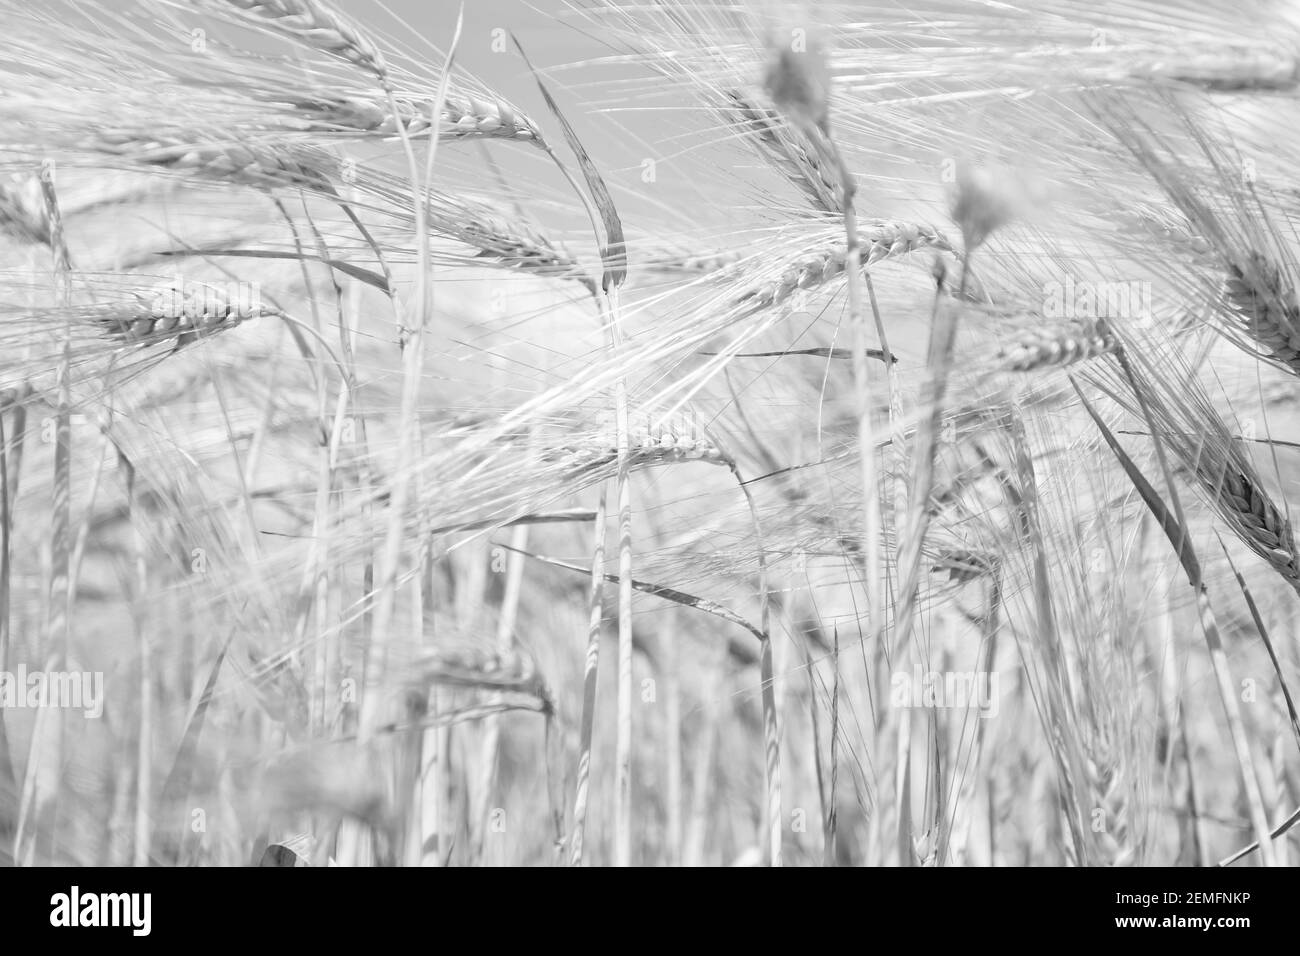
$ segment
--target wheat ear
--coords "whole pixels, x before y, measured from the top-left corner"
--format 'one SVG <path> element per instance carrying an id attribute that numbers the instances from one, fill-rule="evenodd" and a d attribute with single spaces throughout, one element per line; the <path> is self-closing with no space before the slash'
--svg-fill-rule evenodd
<path id="1" fill-rule="evenodd" d="M 1127 126 L 1122 111 L 1106 120 L 1117 137 L 1133 154 L 1186 219 L 1199 243 L 1204 243 L 1224 272 L 1226 306 L 1243 322 L 1240 330 L 1229 327 L 1228 333 L 1240 341 L 1239 330 L 1267 357 L 1300 376 L 1300 307 L 1297 303 L 1294 256 L 1279 238 L 1266 207 L 1252 181 L 1240 182 L 1241 158 L 1235 154 L 1230 144 L 1213 138 L 1181 104 L 1171 98 L 1166 105 L 1208 163 L 1212 175 L 1207 182 L 1164 141 L 1136 118 Z M 1175 253 L 1186 243 L 1179 241 L 1174 248 Z"/>
<path id="2" fill-rule="evenodd" d="M 648 415 L 636 417 L 629 425 L 629 466 L 635 468 L 678 462 L 692 461 L 727 464 L 730 460 L 709 435 L 689 416 L 679 415 L 658 423 Z M 559 458 L 574 462 L 583 469 L 617 462 L 617 437 L 612 429 L 591 439 L 562 445 Z"/>
<path id="3" fill-rule="evenodd" d="M 137 307 L 125 310 L 118 306 L 107 307 L 96 320 L 108 336 L 130 344 L 143 344 L 189 334 L 217 332 L 253 318 L 280 314 L 278 310 L 264 307 L 255 297 L 236 292 L 233 296 L 223 287 L 193 282 L 183 282 L 136 293 Z"/>
<path id="4" fill-rule="evenodd" d="M 751 312 L 783 304 L 800 289 L 809 290 L 817 288 L 845 273 L 848 252 L 842 244 L 810 255 L 785 269 L 776 280 L 763 283 L 742 293 L 732 303 Z M 873 220 L 862 225 L 859 239 L 862 266 L 867 266 L 926 248 L 950 252 L 952 247 L 944 235 L 928 225 L 894 220 Z"/>
<path id="5" fill-rule="evenodd" d="M 789 127 L 776 111 L 760 105 L 735 90 L 725 92 L 728 102 L 728 111 L 737 117 L 741 128 L 755 137 L 765 156 L 794 184 L 808 195 L 817 209 L 837 215 L 843 212 L 843 194 L 836 171 L 824 162 L 816 145 L 806 142 L 804 137 L 813 133 Z"/>
<path id="6" fill-rule="evenodd" d="M 1230 307 L 1243 318 L 1247 333 L 1275 359 L 1296 374 L 1300 374 L 1300 307 L 1297 303 L 1295 285 L 1284 276 L 1281 269 L 1259 253 L 1251 252 L 1227 263 L 1228 274 L 1225 297 Z"/>
<path id="7" fill-rule="evenodd" d="M 425 208 L 429 230 L 436 235 L 465 244 L 476 250 L 475 259 L 505 268 L 553 277 L 577 280 L 594 296 L 596 289 L 594 281 L 562 244 L 551 239 L 521 220 L 507 218 L 486 204 L 450 194 L 433 192 Z M 394 215 L 405 222 L 410 220 L 409 206 L 403 206 L 401 196 L 386 187 L 376 185 L 374 192 L 396 207 Z"/>
<path id="8" fill-rule="evenodd" d="M 1062 367 L 1110 353 L 1118 347 L 1118 343 L 1105 322 L 1084 320 L 1056 329 L 1031 331 L 998 354 L 1000 368 L 1010 371 L 1029 372 L 1051 367 Z"/>
<path id="9" fill-rule="evenodd" d="M 93 138 L 83 142 L 82 147 L 131 162 L 198 177 L 261 187 L 308 188 L 334 194 L 330 176 L 335 164 L 331 158 L 317 150 L 266 146 L 214 141 L 210 138 L 189 139 L 178 136 L 153 137 L 141 131 L 100 131 Z"/>
<path id="10" fill-rule="evenodd" d="M 1293 589 L 1300 593 L 1300 562 L 1289 519 L 1269 494 L 1250 459 L 1228 429 L 1199 384 L 1175 355 L 1160 355 L 1158 362 L 1153 360 L 1154 350 L 1129 347 L 1117 352 L 1127 371 L 1134 400 L 1121 397 L 1124 393 L 1111 388 L 1105 389 L 1131 409 L 1142 406 L 1160 427 L 1161 440 L 1195 479 L 1205 495 L 1246 545 L 1273 568 Z M 1176 377 L 1170 374 L 1170 368 L 1181 371 Z"/>
<path id="11" fill-rule="evenodd" d="M 1177 82 L 1215 92 L 1273 92 L 1295 89 L 1300 79 L 1300 61 L 1295 52 L 1281 47 L 1216 46 L 1214 50 L 1197 52 L 1191 55 L 1155 63 L 1138 71 L 1140 75 L 1150 78 Z"/>
<path id="12" fill-rule="evenodd" d="M 1297 564 L 1297 553 L 1290 523 L 1259 482 L 1250 466 L 1233 467 L 1234 462 L 1228 461 L 1221 464 L 1221 470 L 1199 468 L 1198 472 L 1222 508 L 1239 528 L 1250 548 L 1263 558 L 1300 594 L 1300 568 Z"/>
<path id="13" fill-rule="evenodd" d="M 594 293 L 595 285 L 579 264 L 562 246 L 525 224 L 513 224 L 498 216 L 482 211 L 472 219 L 452 225 L 454 237 L 477 249 L 477 258 L 493 260 L 506 267 L 556 277 L 576 279 Z"/>
<path id="14" fill-rule="evenodd" d="M 434 126 L 431 122 L 432 102 L 394 97 L 397 113 L 384 99 L 347 96 L 297 98 L 292 106 L 312 119 L 307 129 L 312 132 L 358 132 L 397 136 L 400 125 L 410 136 L 427 135 Z M 470 95 L 450 95 L 439 112 L 438 136 L 446 141 L 486 138 L 526 142 L 545 148 L 545 139 L 539 126 L 528 116 L 504 100 Z"/>
<path id="15" fill-rule="evenodd" d="M 234 16 L 260 25 L 309 47 L 338 56 L 369 71 L 385 83 L 388 77 L 388 68 L 378 48 L 345 17 L 320 0 L 194 0 L 200 5 L 212 9 L 227 11 Z"/>

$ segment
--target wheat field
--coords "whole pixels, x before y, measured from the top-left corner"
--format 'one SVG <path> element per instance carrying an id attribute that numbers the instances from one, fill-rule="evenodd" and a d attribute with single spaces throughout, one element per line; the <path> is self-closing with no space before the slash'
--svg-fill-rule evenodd
<path id="1" fill-rule="evenodd" d="M 1287 866 L 1299 851 L 1300 724 L 1290 688 L 1300 680 L 1300 565 L 1288 505 L 1300 495 L 1300 123 L 1300 14 L 1280 0 L 806 1 L 493 0 L 475 4 L 301 0 L 137 0 L 27 4 L 3 0 L 0 86 L 0 861 L 17 866 L 1145 866 Z"/>

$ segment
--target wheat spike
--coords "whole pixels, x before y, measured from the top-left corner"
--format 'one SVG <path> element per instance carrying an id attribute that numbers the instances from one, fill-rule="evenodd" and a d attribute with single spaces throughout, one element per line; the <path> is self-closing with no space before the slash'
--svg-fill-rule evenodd
<path id="1" fill-rule="evenodd" d="M 1261 255 L 1252 252 L 1239 263 L 1228 263 L 1229 277 L 1226 284 L 1226 297 L 1230 306 L 1244 318 L 1247 333 L 1274 358 L 1295 373 L 1300 375 L 1300 307 L 1297 302 L 1294 285 L 1285 280 L 1280 269 Z"/>
<path id="2" fill-rule="evenodd" d="M 748 257 L 745 252 L 724 250 L 703 252 L 693 252 L 666 245 L 657 246 L 646 252 L 642 268 L 653 272 L 694 276 L 712 275 L 732 269 Z M 645 246 L 637 245 L 643 251 Z"/>
<path id="3" fill-rule="evenodd" d="M 448 98 L 444 106 L 442 117 L 443 126 L 439 135 L 452 139 L 481 137 L 500 138 L 529 142 L 544 147 L 545 141 L 540 129 L 532 119 L 502 100 L 487 100 L 474 97 Z"/>
<path id="4" fill-rule="evenodd" d="M 135 163 L 200 177 L 263 187 L 310 188 L 333 194 L 334 190 L 328 174 L 334 162 L 318 151 L 183 138 L 179 136 L 153 137 L 139 131 L 102 131 L 82 145 L 87 148 Z"/>
<path id="5" fill-rule="evenodd" d="M 1300 314 L 1294 280 L 1296 266 L 1290 247 L 1278 241 L 1263 195 L 1252 182 L 1240 183 L 1241 157 L 1228 145 L 1211 137 L 1175 100 L 1170 108 L 1210 165 L 1210 178 L 1188 166 L 1168 144 L 1148 134 L 1134 132 L 1113 121 L 1112 128 L 1187 220 L 1197 245 L 1204 243 L 1226 275 L 1223 297 L 1229 309 L 1243 321 L 1246 343 L 1232 322 L 1227 329 L 1240 346 L 1274 360 L 1295 374 L 1300 374 Z M 1172 249 L 1184 253 L 1187 236 L 1179 236 Z"/>
<path id="6" fill-rule="evenodd" d="M 630 455 L 633 462 L 639 464 L 649 464 L 667 461 L 705 461 L 723 464 L 727 457 L 711 438 L 690 417 L 678 416 L 665 422 L 656 423 L 648 418 L 633 422 L 629 434 Z"/>
<path id="7" fill-rule="evenodd" d="M 531 657 L 517 650 L 495 653 L 466 644 L 456 643 L 435 650 L 413 661 L 409 667 L 412 683 L 421 684 L 433 683 L 468 688 L 483 688 L 529 694 L 543 701 L 549 701 L 551 696 L 544 679 Z"/>
<path id="8" fill-rule="evenodd" d="M 205 334 L 229 328 L 246 320 L 263 316 L 280 314 L 278 310 L 265 308 L 248 287 L 240 286 L 232 290 L 215 285 L 185 281 L 177 281 L 152 289 L 135 292 L 137 307 L 125 311 L 117 305 L 106 309 L 98 320 L 108 336 L 130 344 L 147 343 L 177 336 L 199 333 Z"/>
<path id="9" fill-rule="evenodd" d="M 1083 760 L 1088 789 L 1093 803 L 1093 813 L 1101 813 L 1100 820 L 1105 826 L 1092 828 L 1092 850 L 1100 858 L 1095 862 L 1108 866 L 1125 866 L 1133 863 L 1137 853 L 1131 821 L 1130 794 L 1125 782 L 1124 767 L 1098 746 L 1099 757 L 1086 754 Z"/>
<path id="10" fill-rule="evenodd" d="M 1217 92 L 1278 91 L 1294 89 L 1300 81 L 1300 60 L 1294 52 L 1280 47 L 1261 47 L 1229 46 L 1177 59 L 1158 62 L 1136 72 L 1141 76 L 1178 82 Z"/>
<path id="11" fill-rule="evenodd" d="M 1290 523 L 1248 468 L 1235 469 L 1233 461 L 1227 461 L 1219 475 L 1215 475 L 1210 466 L 1199 467 L 1203 479 L 1223 508 L 1242 528 L 1246 542 L 1300 593 L 1300 568 L 1297 564 L 1297 553 Z"/>
<path id="12" fill-rule="evenodd" d="M 311 117 L 312 121 L 306 128 L 308 132 L 359 132 L 396 135 L 400 126 L 411 136 L 426 135 L 431 129 L 432 101 L 394 98 L 397 108 L 396 116 L 385 100 L 348 96 L 302 98 L 294 102 L 295 108 Z M 439 115 L 438 134 L 442 140 L 463 140 L 479 138 L 503 139 L 531 143 L 545 149 L 545 141 L 541 129 L 531 118 L 503 100 L 451 93 L 448 97 Z"/>
<path id="13" fill-rule="evenodd" d="M 1119 345 L 1104 321 L 1078 321 L 1061 328 L 1032 333 L 999 353 L 999 364 L 1004 370 L 1026 372 L 1052 367 L 1061 367 L 1113 352 Z"/>
<path id="14" fill-rule="evenodd" d="M 561 246 L 524 224 L 512 224 L 501 218 L 484 212 L 467 221 L 450 223 L 450 231 L 454 237 L 477 249 L 476 258 L 494 261 L 505 267 L 555 277 L 575 279 L 594 293 L 595 284 L 572 256 Z"/>
<path id="15" fill-rule="evenodd" d="M 799 289 L 809 290 L 819 287 L 845 273 L 846 252 L 843 245 L 836 245 L 826 250 L 809 256 L 784 270 L 779 279 L 748 290 L 737 297 L 732 304 L 752 312 L 776 306 L 786 301 Z M 864 267 L 925 248 L 949 252 L 952 248 L 946 237 L 928 225 L 892 220 L 873 220 L 863 224 L 860 233 L 862 251 L 861 260 Z"/>
<path id="16" fill-rule="evenodd" d="M 558 278 L 573 279 L 594 294 L 595 283 L 563 245 L 551 239 L 521 220 L 507 218 L 487 203 L 450 193 L 433 192 L 426 208 L 429 228 L 436 235 L 465 244 L 476 250 L 474 258 L 500 267 Z M 408 201 L 401 191 L 383 184 L 375 184 L 372 191 L 392 205 L 394 217 L 408 224 L 413 223 Z"/>
<path id="17" fill-rule="evenodd" d="M 839 214 L 843 212 L 842 191 L 835 170 L 826 167 L 816 147 L 803 141 L 806 133 L 789 128 L 776 111 L 759 105 L 736 91 L 726 91 L 729 107 L 739 116 L 741 127 L 755 136 L 764 149 L 764 154 L 770 158 L 787 178 L 810 197 L 817 208 L 825 212 Z"/>
<path id="18" fill-rule="evenodd" d="M 435 235 L 467 245 L 476 250 L 474 258 L 493 265 L 552 277 L 576 280 L 594 294 L 595 284 L 568 250 L 518 217 L 508 218 L 489 202 L 449 192 L 430 191 L 426 210 L 428 227 Z M 368 185 L 368 190 L 385 202 L 394 218 L 409 226 L 414 224 L 408 197 L 403 189 L 390 183 L 376 182 Z"/>
<path id="19" fill-rule="evenodd" d="M 1117 210 L 1112 218 L 1120 227 L 1124 234 L 1130 235 L 1145 251 L 1153 239 L 1170 250 L 1186 256 L 1189 261 L 1201 261 L 1212 256 L 1213 250 L 1209 242 L 1193 232 L 1186 222 L 1178 222 L 1172 214 L 1167 211 L 1139 207 L 1132 209 Z"/>
<path id="20" fill-rule="evenodd" d="M 656 421 L 648 416 L 642 416 L 632 422 L 629 429 L 629 460 L 632 467 L 642 467 L 677 462 L 693 461 L 726 464 L 729 458 L 690 415 L 678 415 L 664 421 Z M 571 461 L 576 459 L 580 468 L 585 469 L 616 463 L 618 456 L 616 436 L 611 429 L 608 433 L 562 446 L 562 456 Z"/>
<path id="21" fill-rule="evenodd" d="M 1187 374 L 1171 378 L 1166 367 L 1178 361 L 1165 354 L 1154 366 L 1144 351 L 1130 347 L 1124 352 L 1141 370 L 1135 387 L 1143 388 L 1147 405 L 1165 441 L 1186 471 L 1195 477 L 1200 489 L 1241 539 L 1255 553 L 1276 570 L 1290 586 L 1300 592 L 1300 566 L 1297 562 L 1297 548 L 1286 512 L 1277 506 L 1251 461 L 1198 384 Z M 1129 403 L 1131 411 L 1137 403 Z"/>
<path id="22" fill-rule="evenodd" d="M 227 10 L 235 16 L 264 26 L 305 45 L 343 58 L 371 72 L 382 81 L 387 81 L 388 69 L 381 53 L 350 21 L 319 0 L 194 0 L 199 5 L 210 9 Z"/>

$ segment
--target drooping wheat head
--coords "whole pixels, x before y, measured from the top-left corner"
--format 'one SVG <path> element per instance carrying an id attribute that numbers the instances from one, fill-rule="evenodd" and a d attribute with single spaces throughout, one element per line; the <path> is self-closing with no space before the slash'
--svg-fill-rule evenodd
<path id="1" fill-rule="evenodd" d="M 1026 329 L 1013 343 L 1002 348 L 998 354 L 999 367 L 1008 371 L 1029 372 L 1051 367 L 1064 367 L 1112 352 L 1119 344 L 1104 320 L 1079 320 L 1073 322 Z"/>
<path id="2" fill-rule="evenodd" d="M 843 244 L 838 243 L 802 257 L 782 270 L 778 279 L 757 284 L 737 295 L 732 302 L 734 307 L 748 313 L 778 306 L 786 302 L 799 290 L 814 290 L 845 274 L 846 252 Z M 925 249 L 951 253 L 952 247 L 944 235 L 929 225 L 893 220 L 872 220 L 863 224 L 860 232 L 861 260 L 863 267 Z"/>
<path id="3" fill-rule="evenodd" d="M 1213 301 L 1221 304 L 1222 331 L 1236 341 L 1300 376 L 1300 305 L 1297 301 L 1297 278 L 1300 274 L 1294 254 L 1274 226 L 1263 187 L 1255 184 L 1249 162 L 1192 115 L 1187 106 L 1173 96 L 1159 101 L 1169 112 L 1198 166 L 1184 156 L 1171 140 L 1121 108 L 1105 122 L 1186 219 L 1192 234 L 1176 229 L 1165 259 L 1193 280 Z M 1189 262 L 1186 253 L 1189 239 L 1205 247 L 1222 272 L 1217 278 L 1198 268 L 1199 255 Z"/>
<path id="4" fill-rule="evenodd" d="M 1290 586 L 1300 592 L 1300 556 L 1287 512 L 1278 505 L 1246 451 L 1242 440 L 1234 436 L 1183 359 L 1163 341 L 1148 349 L 1134 342 L 1124 346 L 1133 380 L 1123 379 L 1112 369 L 1105 372 L 1090 366 L 1088 372 L 1111 382 L 1106 389 L 1135 414 L 1141 408 L 1132 389 L 1138 387 L 1153 419 L 1160 440 L 1222 518 L 1254 553 L 1268 563 Z"/>
<path id="5" fill-rule="evenodd" d="M 338 56 L 372 73 L 383 83 L 388 80 L 388 67 L 378 47 L 352 22 L 321 0 L 192 0 L 196 5 L 217 13 L 224 13 L 292 39 L 304 46 Z"/>
<path id="6" fill-rule="evenodd" d="M 786 123 L 779 113 L 734 90 L 723 92 L 729 104 L 723 115 L 733 113 L 737 127 L 754 138 L 761 152 L 787 179 L 807 195 L 816 210 L 839 216 L 843 211 L 843 192 L 835 170 L 829 167 L 824 158 L 825 150 L 820 151 L 807 137 L 817 133 L 795 128 Z"/>
<path id="7" fill-rule="evenodd" d="M 445 140 L 499 139 L 530 143 L 545 148 L 545 140 L 541 129 L 531 118 L 504 100 L 461 93 L 452 90 L 444 101 L 436 125 L 432 119 L 433 102 L 394 96 L 398 111 L 396 116 L 384 98 L 343 95 L 302 97 L 293 99 L 292 107 L 307 119 L 306 130 L 310 132 L 354 134 L 359 132 L 387 136 L 397 136 L 400 124 L 410 136 L 428 135 L 436 126 L 439 137 Z"/>

